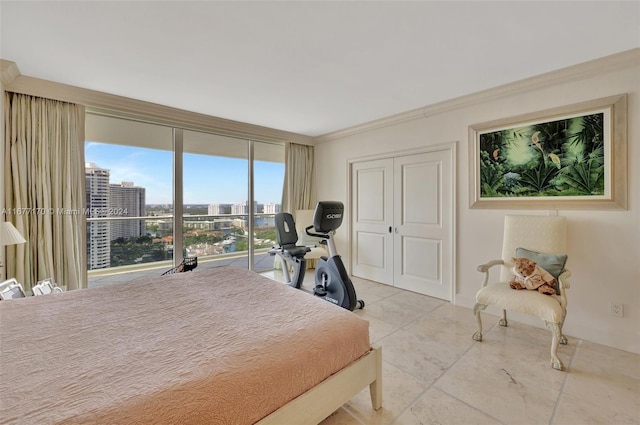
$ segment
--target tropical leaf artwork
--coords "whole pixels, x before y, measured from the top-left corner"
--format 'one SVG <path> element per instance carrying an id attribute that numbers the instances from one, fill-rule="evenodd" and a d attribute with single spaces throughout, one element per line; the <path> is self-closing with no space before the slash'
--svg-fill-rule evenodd
<path id="1" fill-rule="evenodd" d="M 509 197 L 535 197 L 596 196 L 605 194 L 605 163 L 604 112 L 495 131 L 479 134 L 480 196 L 484 198 Z"/>

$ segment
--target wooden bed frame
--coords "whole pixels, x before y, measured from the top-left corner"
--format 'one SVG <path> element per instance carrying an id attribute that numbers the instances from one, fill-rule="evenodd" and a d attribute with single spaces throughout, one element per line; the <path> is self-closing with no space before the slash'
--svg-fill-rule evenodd
<path id="1" fill-rule="evenodd" d="M 257 425 L 279 425 L 287 423 L 294 423 L 302 425 L 316 425 L 326 418 L 355 396 L 369 384 L 372 407 L 376 410 L 380 409 L 382 404 L 382 352 L 381 347 L 373 347 L 369 353 L 333 375 L 272 413 L 258 422 Z"/>

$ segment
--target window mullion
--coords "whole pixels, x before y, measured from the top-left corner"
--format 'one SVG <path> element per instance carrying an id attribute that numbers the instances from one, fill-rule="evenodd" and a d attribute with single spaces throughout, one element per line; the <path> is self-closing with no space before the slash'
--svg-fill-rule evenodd
<path id="1" fill-rule="evenodd" d="M 248 236 L 247 240 L 248 258 L 248 269 L 252 271 L 254 270 L 254 218 L 255 211 L 254 204 L 254 142 L 250 140 L 248 142 L 248 217 Z"/>
<path id="2" fill-rule="evenodd" d="M 173 254 L 174 266 L 177 266 L 183 259 L 183 169 L 183 130 L 179 128 L 173 128 L 174 165 L 173 176 L 174 183 L 173 188 Z"/>

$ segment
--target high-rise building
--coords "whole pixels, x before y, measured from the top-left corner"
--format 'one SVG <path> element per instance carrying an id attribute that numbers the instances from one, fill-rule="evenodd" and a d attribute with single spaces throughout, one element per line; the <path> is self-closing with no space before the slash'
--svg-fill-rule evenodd
<path id="1" fill-rule="evenodd" d="M 219 215 L 223 214 L 223 207 L 219 204 L 211 204 L 209 205 L 208 206 L 208 215 Z"/>
<path id="2" fill-rule="evenodd" d="M 208 207 L 208 215 L 212 216 L 230 214 L 232 209 L 232 204 L 209 204 Z"/>
<path id="3" fill-rule="evenodd" d="M 240 204 L 233 204 L 231 207 L 231 214 L 234 215 L 246 215 L 247 213 L 247 203 L 244 203 Z"/>
<path id="4" fill-rule="evenodd" d="M 87 218 L 107 217 L 109 204 L 109 170 L 97 167 L 95 163 L 85 163 L 86 193 Z M 105 221 L 90 222 L 87 223 L 87 261 L 88 269 L 108 268 L 110 265 L 110 241 L 109 237 L 110 229 L 109 222 Z"/>
<path id="5" fill-rule="evenodd" d="M 249 202 L 245 200 L 245 203 L 237 204 L 233 204 L 231 207 L 231 214 L 234 215 L 247 215 L 249 211 Z M 257 201 L 254 201 L 254 205 L 253 212 L 257 212 Z"/>
<path id="6" fill-rule="evenodd" d="M 275 214 L 280 212 L 280 204 L 270 203 L 265 203 L 263 207 L 263 213 L 268 214 Z"/>
<path id="7" fill-rule="evenodd" d="M 145 188 L 136 186 L 131 182 L 122 182 L 119 184 L 110 184 L 109 195 L 109 217 L 142 217 L 146 215 L 145 206 Z M 125 238 L 141 236 L 145 234 L 145 220 L 116 220 L 111 222 L 110 231 L 110 241 L 119 238 Z"/>

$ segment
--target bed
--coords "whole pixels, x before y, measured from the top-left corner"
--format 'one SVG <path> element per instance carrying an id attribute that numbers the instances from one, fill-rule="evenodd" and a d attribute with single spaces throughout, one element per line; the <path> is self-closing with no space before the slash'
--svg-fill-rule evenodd
<path id="1" fill-rule="evenodd" d="M 76 291 L 0 302 L 0 422 L 10 424 L 150 423 L 163 424 L 314 424 L 321 421 L 368 385 L 374 410 L 381 406 L 381 350 L 370 347 L 367 321 L 348 311 L 252 272 L 232 267 L 219 267 Z"/>

